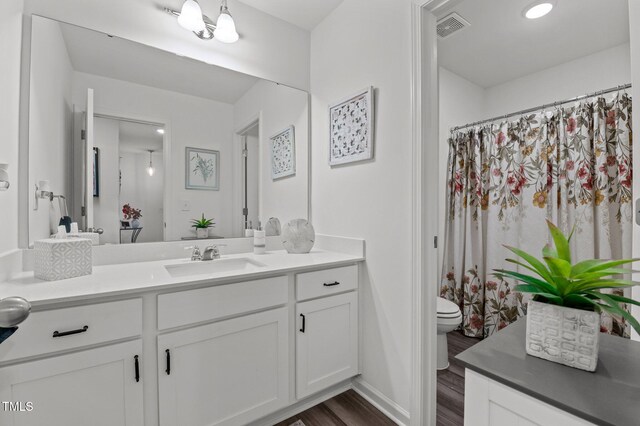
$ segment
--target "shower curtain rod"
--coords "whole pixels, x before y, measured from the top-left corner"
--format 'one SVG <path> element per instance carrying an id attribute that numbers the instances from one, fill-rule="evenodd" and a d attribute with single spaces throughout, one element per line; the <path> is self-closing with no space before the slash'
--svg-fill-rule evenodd
<path id="1" fill-rule="evenodd" d="M 484 120 L 474 122 L 461 126 L 453 127 L 450 131 L 452 132 L 469 127 L 476 126 L 482 124 L 496 121 L 500 119 L 506 119 L 513 116 L 520 115 L 551 107 L 553 107 L 572 102 L 574 102 L 589 98 L 598 95 L 604 95 L 604 94 L 622 90 L 633 87 L 631 83 L 621 85 L 607 89 L 583 95 L 569 99 L 541 105 L 537 107 L 521 110 L 516 112 L 503 115 Z"/>

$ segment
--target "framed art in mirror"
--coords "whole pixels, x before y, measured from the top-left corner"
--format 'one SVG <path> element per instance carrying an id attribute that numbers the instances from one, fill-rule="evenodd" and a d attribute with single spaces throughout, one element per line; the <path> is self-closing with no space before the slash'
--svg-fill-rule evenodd
<path id="1" fill-rule="evenodd" d="M 185 189 L 208 190 L 219 190 L 219 172 L 220 156 L 219 151 L 188 147 L 186 147 L 186 178 Z"/>
<path id="2" fill-rule="evenodd" d="M 270 138 L 270 139 L 272 174 L 272 180 L 274 180 L 285 177 L 295 175 L 296 171 L 295 146 L 295 130 L 293 124 L 284 130 L 278 133 Z"/>

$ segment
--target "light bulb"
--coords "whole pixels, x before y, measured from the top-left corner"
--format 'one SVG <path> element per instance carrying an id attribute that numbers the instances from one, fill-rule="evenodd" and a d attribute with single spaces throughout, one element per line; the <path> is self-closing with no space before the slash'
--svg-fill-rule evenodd
<path id="1" fill-rule="evenodd" d="M 526 18 L 531 19 L 536 19 L 544 16 L 550 12 L 554 8 L 552 3 L 545 2 L 543 3 L 536 4 L 527 8 L 524 14 Z"/>
<path id="2" fill-rule="evenodd" d="M 201 9 L 197 1 L 193 0 L 186 0 L 183 5 L 181 11 L 180 15 L 178 18 L 178 23 L 184 28 L 191 31 L 198 32 L 203 31 L 206 27 L 203 18 Z"/>
<path id="3" fill-rule="evenodd" d="M 225 7 L 221 12 L 217 20 L 216 28 L 214 32 L 214 37 L 218 40 L 225 43 L 233 43 L 239 40 L 239 36 L 236 30 L 235 24 L 233 19 Z"/>
<path id="4" fill-rule="evenodd" d="M 153 176 L 155 171 L 153 167 L 151 166 L 150 165 L 147 169 L 147 172 L 149 176 Z"/>

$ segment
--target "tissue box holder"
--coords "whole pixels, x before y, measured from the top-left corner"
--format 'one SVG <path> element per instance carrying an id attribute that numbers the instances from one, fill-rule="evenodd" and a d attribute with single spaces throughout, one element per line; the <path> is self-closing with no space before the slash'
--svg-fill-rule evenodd
<path id="1" fill-rule="evenodd" d="M 51 281 L 64 279 L 88 275 L 92 273 L 92 243 L 91 239 L 77 238 L 71 239 L 47 239 L 35 241 L 35 261 L 34 274 L 36 278 Z"/>

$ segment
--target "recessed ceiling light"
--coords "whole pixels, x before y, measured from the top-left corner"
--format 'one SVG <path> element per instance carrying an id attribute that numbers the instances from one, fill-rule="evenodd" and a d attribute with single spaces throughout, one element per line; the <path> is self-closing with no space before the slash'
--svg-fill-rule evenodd
<path id="1" fill-rule="evenodd" d="M 553 8 L 554 4 L 550 2 L 538 2 L 528 6 L 524 11 L 524 16 L 529 19 L 536 19 L 544 16 L 548 14 Z"/>
<path id="2" fill-rule="evenodd" d="M 157 133 L 162 134 L 166 133 L 164 132 L 166 131 L 162 128 L 158 128 L 157 131 Z"/>

